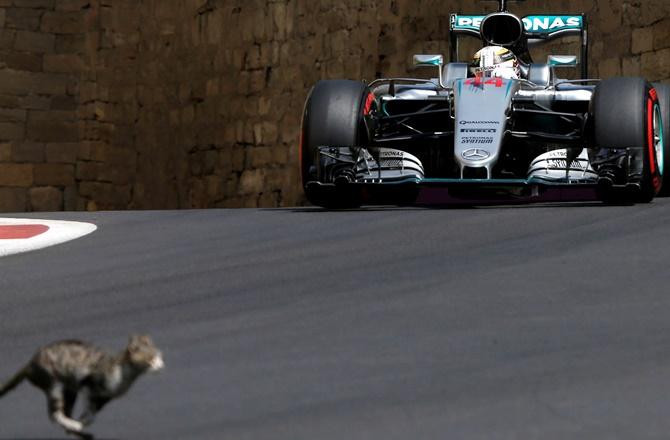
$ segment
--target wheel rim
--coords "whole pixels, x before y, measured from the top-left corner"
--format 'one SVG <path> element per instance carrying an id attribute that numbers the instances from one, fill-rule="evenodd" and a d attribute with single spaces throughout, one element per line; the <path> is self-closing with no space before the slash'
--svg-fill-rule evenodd
<path id="1" fill-rule="evenodd" d="M 664 139 L 663 126 L 660 108 L 657 102 L 653 108 L 653 140 L 656 157 L 658 168 L 659 175 L 663 176 L 664 172 Z"/>
<path id="2" fill-rule="evenodd" d="M 663 180 L 664 162 L 662 123 L 661 113 L 656 90 L 652 88 L 649 92 L 647 103 L 647 138 L 648 158 L 647 160 L 649 168 L 649 179 L 653 193 L 652 197 L 660 192 Z"/>

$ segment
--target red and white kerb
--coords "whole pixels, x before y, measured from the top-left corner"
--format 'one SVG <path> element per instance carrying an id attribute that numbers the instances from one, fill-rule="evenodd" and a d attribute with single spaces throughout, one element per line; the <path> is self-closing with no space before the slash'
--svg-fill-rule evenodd
<path id="1" fill-rule="evenodd" d="M 0 218 L 0 257 L 36 250 L 70 241 L 91 233 L 97 229 L 95 225 L 88 223 L 64 221 L 5 218 Z"/>

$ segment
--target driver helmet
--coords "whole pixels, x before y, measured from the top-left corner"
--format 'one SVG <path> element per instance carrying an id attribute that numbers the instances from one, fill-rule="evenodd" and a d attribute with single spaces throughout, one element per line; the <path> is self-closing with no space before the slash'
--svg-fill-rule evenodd
<path id="1" fill-rule="evenodd" d="M 474 56 L 470 67 L 473 74 L 477 77 L 498 77 L 508 79 L 520 79 L 520 74 L 519 63 L 517 58 L 511 50 L 500 46 L 487 46 L 478 51 Z"/>

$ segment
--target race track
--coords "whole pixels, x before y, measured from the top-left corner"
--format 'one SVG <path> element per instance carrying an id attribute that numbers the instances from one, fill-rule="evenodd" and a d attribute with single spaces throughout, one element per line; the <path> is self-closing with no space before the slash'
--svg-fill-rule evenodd
<path id="1" fill-rule="evenodd" d="M 30 253 L 0 259 L 0 380 L 6 379 L 25 362 L 39 345 L 59 338 L 84 338 L 106 347 L 121 348 L 130 332 L 149 332 L 164 351 L 167 369 L 160 374 L 141 378 L 125 397 L 107 406 L 91 430 L 104 439 L 319 439 L 663 439 L 670 433 L 670 199 L 647 205 L 614 208 L 591 204 L 430 210 L 391 209 L 332 212 L 309 209 L 70 213 L 50 214 L 48 218 L 92 222 L 98 231 L 76 241 Z M 45 399 L 34 387 L 24 384 L 0 400 L 0 439 L 54 439 L 66 436 L 47 420 Z"/>

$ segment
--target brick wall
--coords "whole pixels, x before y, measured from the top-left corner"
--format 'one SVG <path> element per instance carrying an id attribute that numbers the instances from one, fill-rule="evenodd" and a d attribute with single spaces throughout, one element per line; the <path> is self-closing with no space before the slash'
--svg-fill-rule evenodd
<path id="1" fill-rule="evenodd" d="M 186 208 L 295 205 L 302 202 L 297 165 L 297 144 L 301 109 L 309 87 L 320 78 L 371 79 L 378 76 L 407 75 L 412 53 L 448 51 L 447 31 L 449 12 L 477 13 L 494 5 L 470 1 L 413 0 L 0 0 L 0 211 Z M 531 0 L 511 7 L 518 14 L 562 11 L 589 14 L 591 37 L 591 72 L 593 76 L 642 75 L 651 80 L 670 80 L 670 2 L 663 0 L 563 0 L 548 2 Z"/>
<path id="2" fill-rule="evenodd" d="M 52 0 L 1 0 L 0 5 L 0 209 L 9 211 L 77 209 L 77 183 L 75 179 L 75 166 L 79 157 L 80 141 L 79 94 L 80 78 L 88 62 L 85 55 L 91 15 L 89 10 L 82 9 L 82 1 L 66 0 L 56 2 Z"/>

